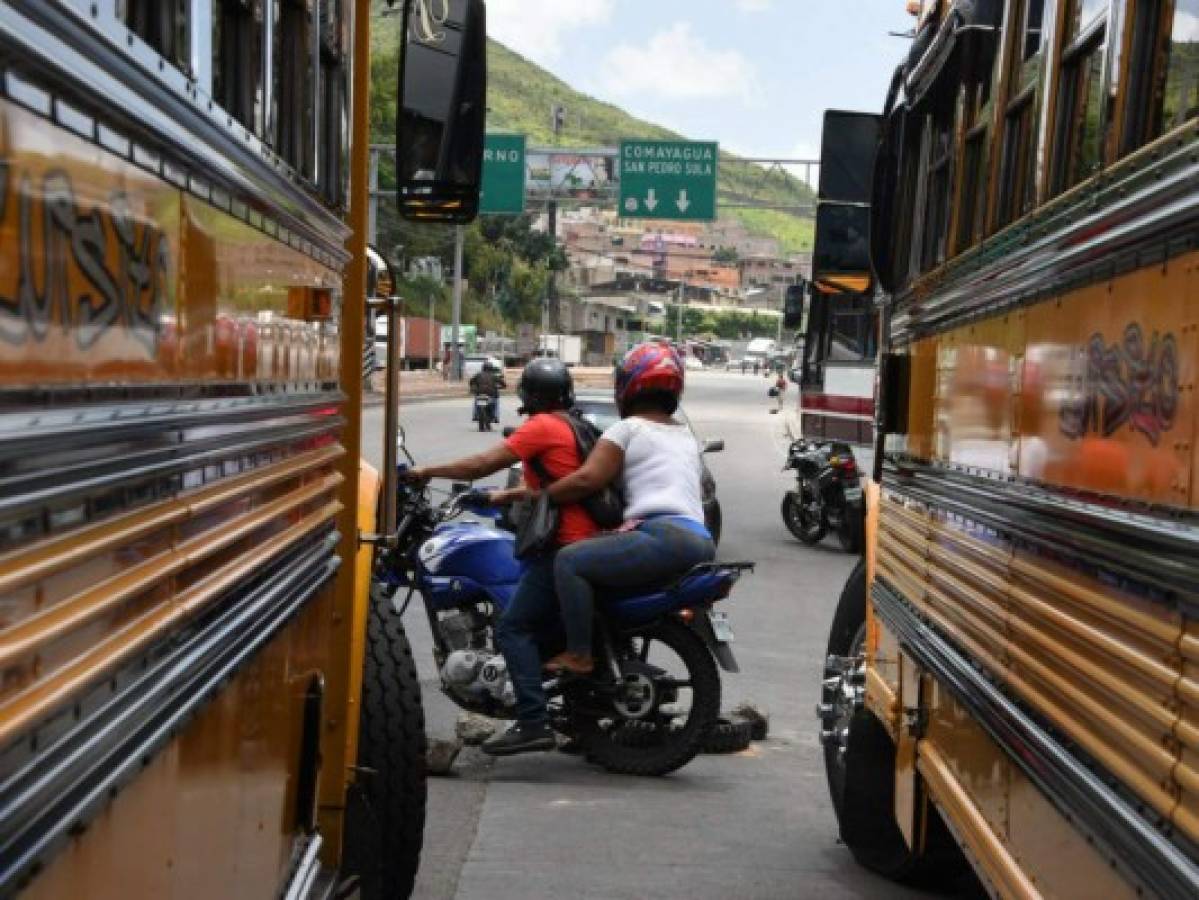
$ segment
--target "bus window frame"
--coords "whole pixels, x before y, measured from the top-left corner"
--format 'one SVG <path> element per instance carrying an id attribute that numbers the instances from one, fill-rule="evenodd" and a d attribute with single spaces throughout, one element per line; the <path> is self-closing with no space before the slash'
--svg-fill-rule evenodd
<path id="1" fill-rule="evenodd" d="M 1067 0 L 1061 5 L 1060 32 L 1056 56 L 1057 62 L 1053 86 L 1055 101 L 1049 159 L 1046 199 L 1058 196 L 1087 181 L 1103 169 L 1107 163 L 1108 136 L 1114 111 L 1110 102 L 1112 79 L 1112 46 L 1114 34 L 1110 5 L 1099 12 L 1088 22 L 1080 24 L 1076 33 L 1067 29 L 1067 22 L 1081 0 Z M 1085 68 L 1095 58 L 1099 60 L 1098 86 L 1099 96 L 1097 157 L 1094 169 L 1080 175 L 1072 170 L 1081 143 L 1078 139 L 1080 116 L 1084 116 L 1088 91 L 1079 89 L 1090 84 L 1084 80 Z"/>
<path id="2" fill-rule="evenodd" d="M 268 80 L 263 77 L 265 58 L 263 47 L 269 8 L 273 7 L 271 0 L 213 0 L 212 30 L 213 34 L 212 87 L 213 99 L 238 123 L 251 130 L 259 137 L 263 136 L 264 86 Z M 235 64 L 227 69 L 231 80 L 250 81 L 250 86 L 241 86 L 240 92 L 249 91 L 249 95 L 240 94 L 235 105 L 227 104 L 230 88 L 224 81 L 228 57 L 227 50 L 230 43 L 228 29 L 234 23 L 239 32 L 244 28 L 250 32 L 251 50 L 242 58 L 239 45 L 235 50 L 237 57 Z M 248 110 L 238 108 L 247 99 L 250 105 Z"/>
<path id="3" fill-rule="evenodd" d="M 1122 64 L 1119 69 L 1128 86 L 1122 95 L 1124 99 L 1117 152 L 1119 158 L 1130 154 L 1191 122 L 1196 116 L 1184 119 L 1180 122 L 1166 123 L 1164 117 L 1170 58 L 1173 52 L 1173 35 L 1179 0 L 1126 0 L 1133 8 L 1126 11 L 1127 19 L 1123 44 Z"/>
<path id="4" fill-rule="evenodd" d="M 930 271 L 945 261 L 948 254 L 954 207 L 953 200 L 958 172 L 957 165 L 958 132 L 956 110 L 958 104 L 942 99 L 927 115 L 927 128 L 925 138 L 929 143 L 925 159 L 925 188 L 920 233 L 920 264 L 918 269 L 921 273 Z"/>
<path id="5" fill-rule="evenodd" d="M 1064 4 L 1047 0 L 1041 10 L 1040 39 L 1037 49 L 1028 55 L 1029 14 L 1033 0 L 1016 0 L 1009 4 L 1009 16 L 1002 57 L 997 63 L 1000 68 L 1002 98 L 995 108 L 996 136 L 992 142 L 991 181 L 993 187 L 986 233 L 996 233 L 1034 210 L 1041 201 L 1042 164 L 1045 135 L 1045 85 L 1049 82 L 1048 61 L 1053 34 L 1051 18 Z"/>

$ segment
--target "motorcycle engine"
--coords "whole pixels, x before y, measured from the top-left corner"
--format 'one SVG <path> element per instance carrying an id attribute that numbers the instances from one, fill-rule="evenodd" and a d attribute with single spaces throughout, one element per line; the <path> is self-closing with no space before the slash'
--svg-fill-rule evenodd
<path id="1" fill-rule="evenodd" d="M 441 669 L 442 681 L 450 691 L 476 702 L 489 697 L 502 706 L 511 707 L 515 702 L 514 692 L 509 675 L 506 662 L 502 656 L 485 651 L 455 650 L 447 658 Z"/>
<path id="2" fill-rule="evenodd" d="M 505 659 L 488 646 L 485 617 L 478 610 L 462 609 L 438 619 L 438 628 L 451 650 L 441 667 L 440 674 L 446 689 L 473 704 L 489 698 L 504 707 L 511 707 L 516 702 Z"/>

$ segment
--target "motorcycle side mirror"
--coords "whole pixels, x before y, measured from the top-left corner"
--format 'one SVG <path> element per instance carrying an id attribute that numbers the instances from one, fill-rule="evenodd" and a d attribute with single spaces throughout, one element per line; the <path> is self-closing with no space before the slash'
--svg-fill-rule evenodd
<path id="1" fill-rule="evenodd" d="M 516 428 L 512 426 L 507 426 L 502 431 L 502 437 L 506 439 L 512 436 L 516 432 Z"/>
<path id="2" fill-rule="evenodd" d="M 721 439 L 707 439 L 703 441 L 702 450 L 704 454 L 724 452 L 725 447 L 725 442 Z"/>
<path id="3" fill-rule="evenodd" d="M 463 482 L 454 482 L 451 486 L 451 494 L 457 496 L 470 490 L 470 484 Z"/>

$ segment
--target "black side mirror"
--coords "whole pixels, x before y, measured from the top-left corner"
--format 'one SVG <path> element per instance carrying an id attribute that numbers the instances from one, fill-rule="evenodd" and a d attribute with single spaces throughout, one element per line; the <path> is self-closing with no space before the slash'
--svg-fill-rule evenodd
<path id="1" fill-rule="evenodd" d="M 791 330 L 799 329 L 802 325 L 803 320 L 804 302 L 807 284 L 802 278 L 797 284 L 789 286 L 786 291 L 784 307 L 783 326 Z"/>
<path id="2" fill-rule="evenodd" d="M 400 0 L 405 3 L 402 21 L 404 44 L 400 58 L 396 150 L 399 213 L 409 220 L 460 223 L 471 222 L 478 214 L 486 107 L 486 14 L 483 0 Z"/>
<path id="3" fill-rule="evenodd" d="M 516 428 L 512 426 L 508 426 L 503 429 L 501 434 L 504 439 L 510 438 L 516 432 Z"/>

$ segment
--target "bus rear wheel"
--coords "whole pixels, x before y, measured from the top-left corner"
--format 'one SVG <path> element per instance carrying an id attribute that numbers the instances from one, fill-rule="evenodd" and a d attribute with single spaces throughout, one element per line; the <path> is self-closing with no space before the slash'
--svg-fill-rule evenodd
<path id="1" fill-rule="evenodd" d="M 865 671 L 864 665 L 867 583 L 864 561 L 860 560 L 845 584 L 830 631 L 820 711 L 827 780 L 842 839 L 859 864 L 895 881 L 929 887 L 960 890 L 969 895 L 984 895 L 966 858 L 950 834 L 934 805 L 929 805 L 924 853 L 916 854 L 908 846 L 893 815 L 895 779 L 896 748 L 883 724 L 861 705 Z"/>
<path id="2" fill-rule="evenodd" d="M 400 900 L 411 895 L 422 849 L 427 796 L 426 773 L 426 737 L 419 679 L 407 635 L 385 592 L 372 591 L 364 664 L 356 781 L 347 792 L 346 855 L 350 874 L 357 876 L 361 900 Z"/>

